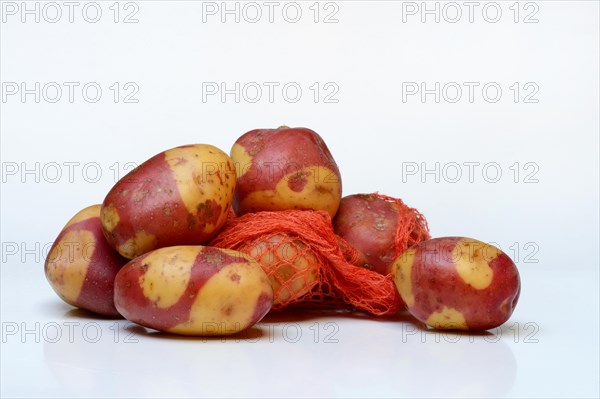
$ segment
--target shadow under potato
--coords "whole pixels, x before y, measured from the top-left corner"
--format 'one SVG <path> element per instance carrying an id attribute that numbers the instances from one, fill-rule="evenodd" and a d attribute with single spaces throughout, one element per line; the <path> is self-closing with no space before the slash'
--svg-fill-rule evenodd
<path id="1" fill-rule="evenodd" d="M 260 322 L 261 324 L 268 323 L 294 322 L 324 319 L 344 319 L 365 320 L 370 322 L 387 323 L 397 323 L 401 327 L 404 323 L 413 324 L 418 331 L 437 333 L 442 332 L 447 335 L 454 336 L 476 336 L 487 337 L 495 335 L 492 331 L 471 331 L 447 329 L 448 330 L 440 330 L 432 328 L 421 322 L 415 318 L 406 310 L 402 310 L 393 315 L 385 316 L 374 316 L 367 313 L 354 310 L 327 310 L 299 308 L 290 308 L 280 311 L 270 311 Z"/>
<path id="2" fill-rule="evenodd" d="M 364 312 L 353 310 L 316 309 L 315 309 L 299 308 L 289 308 L 282 310 L 269 312 L 259 323 L 293 322 L 321 319 L 330 319 L 334 318 L 341 319 L 350 319 L 367 320 L 375 322 L 410 322 L 415 319 L 406 311 L 401 311 L 394 315 L 384 316 L 374 316 Z"/>
<path id="3" fill-rule="evenodd" d="M 113 316 L 103 315 L 82 309 L 78 308 L 73 308 L 69 310 L 63 315 L 67 318 L 87 319 L 102 320 L 122 320 L 125 319 L 121 316 Z"/>
<path id="4" fill-rule="evenodd" d="M 272 323 L 298 322 L 325 319 L 344 319 L 365 320 L 370 322 L 387 323 L 398 323 L 399 328 L 404 323 L 413 324 L 417 330 L 424 332 L 443 332 L 448 335 L 459 336 L 476 336 L 487 337 L 495 335 L 492 331 L 434 330 L 416 319 L 407 311 L 403 310 L 394 315 L 384 316 L 374 316 L 363 312 L 347 310 L 290 308 L 280 311 L 271 311 L 255 326 L 232 335 L 204 336 L 189 336 L 159 331 L 134 324 L 124 328 L 133 334 L 161 339 L 208 340 L 257 340 L 266 335 L 260 325 Z M 102 315 L 79 308 L 71 308 L 63 315 L 67 319 L 114 320 L 126 320 L 122 317 Z M 65 309 L 68 304 L 60 307 Z"/>
<path id="5" fill-rule="evenodd" d="M 154 339 L 160 339 L 194 341 L 228 341 L 251 340 L 259 340 L 265 335 L 264 331 L 259 327 L 252 327 L 232 335 L 202 336 L 192 336 L 182 335 L 160 331 L 144 327 L 140 325 L 133 324 L 126 327 L 125 330 L 132 334 L 139 336 L 142 336 Z"/>

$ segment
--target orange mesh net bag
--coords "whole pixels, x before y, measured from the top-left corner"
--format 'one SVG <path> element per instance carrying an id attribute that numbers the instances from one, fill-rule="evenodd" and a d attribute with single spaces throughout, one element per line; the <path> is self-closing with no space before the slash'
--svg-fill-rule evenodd
<path id="1" fill-rule="evenodd" d="M 417 209 L 407 206 L 401 199 L 392 197 L 377 193 L 371 195 L 388 202 L 396 205 L 398 212 L 398 216 L 395 239 L 394 241 L 395 257 L 399 256 L 403 252 L 410 247 L 422 241 L 430 239 L 429 229 L 428 224 L 425 218 Z"/>
<path id="2" fill-rule="evenodd" d="M 334 233 L 330 216 L 324 211 L 295 210 L 286 211 L 249 213 L 238 218 L 230 219 L 221 232 L 209 244 L 216 247 L 238 250 L 249 254 L 256 259 L 268 275 L 274 291 L 274 300 L 273 311 L 295 306 L 326 308 L 354 308 L 375 315 L 394 315 L 401 307 L 401 301 L 394 284 L 391 275 L 385 276 L 352 264 L 358 262 L 358 252 Z"/>

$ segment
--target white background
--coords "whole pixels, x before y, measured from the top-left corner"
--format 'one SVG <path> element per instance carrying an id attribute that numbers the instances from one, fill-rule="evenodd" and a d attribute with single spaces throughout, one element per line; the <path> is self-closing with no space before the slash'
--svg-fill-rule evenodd
<path id="1" fill-rule="evenodd" d="M 506 397 L 599 397 L 598 267 L 599 7 L 595 1 L 479 2 L 469 22 L 469 8 L 463 3 L 437 3 L 441 16 L 421 14 L 423 3 L 342 1 L 318 4 L 318 23 L 313 2 L 297 2 L 303 14 L 295 24 L 293 4 L 278 2 L 270 22 L 266 4 L 258 2 L 263 18 L 252 24 L 256 9 L 239 2 L 239 23 L 234 14 L 222 16 L 222 2 L 144 1 L 117 4 L 98 1 L 102 14 L 95 24 L 95 5 L 79 2 L 69 22 L 69 8 L 58 1 L 62 16 L 55 24 L 56 7 L 38 1 L 39 16 L 23 13 L 21 2 L 3 2 L 0 38 L 2 95 L 0 124 L 2 168 L 1 232 L 2 397 L 281 396 Z M 185 339 L 148 332 L 122 320 L 98 319 L 63 304 L 48 285 L 43 274 L 43 256 L 65 222 L 82 207 L 101 202 L 106 192 L 128 168 L 163 150 L 187 143 L 211 143 L 228 152 L 235 139 L 248 130 L 282 125 L 311 127 L 325 138 L 341 170 L 345 194 L 376 191 L 400 197 L 426 215 L 433 236 L 464 235 L 495 243 L 516 260 L 522 276 L 522 296 L 512 319 L 499 330 L 476 336 L 433 333 L 421 329 L 406 315 L 382 321 L 363 317 L 301 314 L 269 316 L 248 337 L 235 341 Z M 210 95 L 205 89 L 223 83 L 232 90 L 239 81 L 241 97 Z M 440 82 L 440 98 L 407 94 L 406 88 L 433 87 Z M 303 89 L 298 102 L 284 96 L 281 87 L 290 83 Z M 103 91 L 97 103 L 91 88 L 86 99 L 80 89 L 91 82 Z M 254 104 L 255 91 L 242 91 L 254 82 L 263 88 L 262 97 Z M 33 94 L 21 95 L 22 84 L 32 90 L 40 82 L 39 103 Z M 481 93 L 486 83 L 503 91 L 497 102 L 494 89 Z M 123 100 L 133 87 L 138 87 L 133 104 Z M 277 84 L 272 103 L 265 82 Z M 65 82 L 76 84 L 72 103 Z M 465 81 L 476 85 L 471 102 Z M 53 102 L 56 86 L 62 86 L 62 97 Z M 454 102 L 456 85 L 462 87 L 462 97 Z M 457 4 L 463 16 L 452 24 Z M 127 14 L 138 23 L 123 23 Z M 321 93 L 315 103 L 315 81 Z M 493 23 L 498 7 L 503 14 Z M 323 97 L 336 90 L 327 103 Z"/>

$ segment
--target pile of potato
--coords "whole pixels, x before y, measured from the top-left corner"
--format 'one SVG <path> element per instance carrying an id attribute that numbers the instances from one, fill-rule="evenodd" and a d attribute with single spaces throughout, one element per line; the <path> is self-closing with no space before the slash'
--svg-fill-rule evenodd
<path id="1" fill-rule="evenodd" d="M 342 198 L 341 174 L 322 137 L 310 129 L 282 127 L 249 131 L 235 142 L 229 156 L 214 146 L 203 144 L 180 146 L 155 155 L 117 182 L 100 205 L 93 205 L 78 212 L 60 232 L 45 262 L 45 274 L 55 292 L 67 303 L 99 314 L 124 317 L 138 324 L 162 331 L 188 335 L 223 335 L 236 333 L 258 323 L 282 298 L 273 297 L 273 288 L 282 283 L 268 278 L 263 269 L 273 267 L 273 258 L 264 254 L 270 243 L 248 243 L 249 251 L 243 252 L 205 246 L 226 223 L 233 210 L 237 216 L 259 211 L 310 210 L 326 211 L 332 218 L 336 233 L 347 241 L 360 254 L 360 265 L 382 274 L 391 274 L 406 308 L 415 318 L 436 329 L 486 330 L 504 323 L 512 314 L 520 293 L 519 273 L 513 261 L 497 248 L 471 238 L 449 237 L 431 239 L 415 238 L 407 250 L 399 254 L 394 249 L 394 238 L 402 226 L 393 203 L 374 195 L 362 194 Z M 283 267 L 277 274 L 278 279 L 294 276 Z M 301 290 L 303 285 L 291 283 L 292 290 Z M 303 249 L 300 240 L 294 251 Z"/>

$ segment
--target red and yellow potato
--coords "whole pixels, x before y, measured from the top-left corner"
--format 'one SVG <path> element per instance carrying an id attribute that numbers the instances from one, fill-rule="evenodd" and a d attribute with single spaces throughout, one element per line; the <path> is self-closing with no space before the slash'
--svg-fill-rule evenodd
<path id="1" fill-rule="evenodd" d="M 474 239 L 459 237 L 445 237 L 424 241 L 408 249 L 395 260 L 392 266 L 392 271 L 397 289 L 412 315 L 429 326 L 438 329 L 453 329 L 474 331 L 491 329 L 504 323 L 509 319 L 517 303 L 520 292 L 520 280 L 517 268 L 511 259 L 498 248 Z"/>
<path id="2" fill-rule="evenodd" d="M 288 304 L 308 293 L 318 282 L 318 268 L 320 263 L 313 252 L 301 241 L 285 234 L 276 234 L 266 239 L 257 240 L 246 245 L 242 248 L 243 252 L 247 253 L 256 260 L 267 274 L 274 292 L 274 308 Z"/>
<path id="3" fill-rule="evenodd" d="M 273 293 L 267 277 L 259 265 L 249 256 L 236 251 L 200 246 L 176 246 L 154 250 L 131 261 L 122 268 L 115 278 L 115 304 L 120 313 L 128 320 L 156 330 L 185 335 L 224 335 L 233 334 L 250 327 L 262 319 L 272 306 Z"/>
<path id="4" fill-rule="evenodd" d="M 119 316 L 113 301 L 114 279 L 118 271 L 127 261 L 109 246 L 104 237 L 100 221 L 100 205 L 93 205 L 78 212 L 66 225 L 56 239 L 45 261 L 45 274 L 52 288 L 68 304 L 100 314 L 111 316 Z"/>
<path id="5" fill-rule="evenodd" d="M 101 221 L 107 241 L 122 255 L 131 259 L 157 248 L 176 245 L 203 244 L 224 224 L 227 218 L 235 187 L 236 180 L 235 169 L 231 159 L 222 151 L 212 145 L 199 144 L 178 147 L 161 153 L 153 157 L 125 176 L 113 187 L 104 200 L 101 213 Z"/>
<path id="6" fill-rule="evenodd" d="M 276 129 L 259 129 L 250 131 L 240 137 L 231 149 L 231 156 L 238 172 L 236 189 L 233 204 L 236 213 L 240 215 L 250 212 L 283 210 L 290 209 L 309 209 L 326 211 L 333 217 L 338 209 L 342 193 L 341 177 L 337 166 L 323 139 L 315 132 L 306 128 L 291 128 L 283 126 Z"/>

